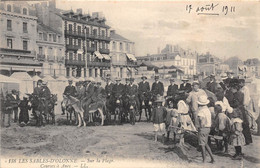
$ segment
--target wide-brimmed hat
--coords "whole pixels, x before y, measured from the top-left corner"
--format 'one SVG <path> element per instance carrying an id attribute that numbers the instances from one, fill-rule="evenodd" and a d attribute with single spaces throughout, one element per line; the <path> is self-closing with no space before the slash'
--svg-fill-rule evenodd
<path id="1" fill-rule="evenodd" d="M 170 78 L 169 80 L 174 82 L 176 80 L 174 78 Z"/>
<path id="2" fill-rule="evenodd" d="M 185 77 L 181 79 L 183 80 L 181 81 L 189 81 L 189 79 Z"/>
<path id="3" fill-rule="evenodd" d="M 157 103 L 158 102 L 162 102 L 160 103 L 164 102 L 163 96 L 158 95 L 156 98 L 155 102 Z"/>
<path id="4" fill-rule="evenodd" d="M 17 91 L 14 89 L 11 90 L 12 93 L 16 93 Z"/>
<path id="5" fill-rule="evenodd" d="M 147 77 L 146 76 L 142 76 L 141 79 L 147 79 Z"/>
<path id="6" fill-rule="evenodd" d="M 201 84 L 198 82 L 200 81 L 195 80 L 197 81 L 193 81 L 192 86 Z"/>
<path id="7" fill-rule="evenodd" d="M 121 79 L 117 77 L 116 76 L 115 81 L 121 81 Z"/>
<path id="8" fill-rule="evenodd" d="M 206 105 L 211 101 L 209 101 L 207 96 L 205 95 L 201 95 L 198 99 L 197 103 L 200 105 Z"/>

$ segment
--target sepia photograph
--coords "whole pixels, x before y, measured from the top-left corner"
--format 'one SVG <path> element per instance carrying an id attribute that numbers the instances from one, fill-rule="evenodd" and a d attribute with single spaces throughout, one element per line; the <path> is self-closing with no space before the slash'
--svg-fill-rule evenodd
<path id="1" fill-rule="evenodd" d="M 236 168 L 256 168 L 260 166 L 260 1 L 212 1 L 200 0 L 196 1 L 154 0 L 132 0 L 0 0 L 0 142 L 0 168 L 181 168 L 185 167 Z"/>

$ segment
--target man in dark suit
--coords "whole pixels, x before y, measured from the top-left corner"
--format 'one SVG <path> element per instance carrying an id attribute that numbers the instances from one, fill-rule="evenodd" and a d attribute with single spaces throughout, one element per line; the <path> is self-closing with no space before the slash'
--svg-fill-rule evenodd
<path id="1" fill-rule="evenodd" d="M 208 82 L 206 86 L 207 90 L 211 91 L 209 92 L 215 93 L 216 91 L 216 87 L 217 85 L 215 81 L 215 76 L 213 75 L 210 76 L 210 81 Z"/>
<path id="2" fill-rule="evenodd" d="M 113 107 L 116 107 L 114 106 L 116 102 L 116 101 L 118 98 L 121 99 L 122 102 L 122 98 L 124 93 L 124 89 L 125 89 L 124 85 L 120 83 L 121 79 L 120 78 L 116 78 L 115 81 L 116 81 L 116 85 L 115 83 L 112 89 L 113 103 Z M 116 108 L 113 108 L 113 112 L 115 109 Z"/>
<path id="3" fill-rule="evenodd" d="M 129 80 L 130 82 L 127 92 L 128 93 L 126 93 L 128 97 L 134 97 L 135 101 L 136 101 L 137 109 L 140 109 L 138 97 L 138 89 L 137 85 L 134 84 L 133 81 L 134 83 L 134 78 L 130 78 Z"/>
<path id="4" fill-rule="evenodd" d="M 157 95 L 163 96 L 164 92 L 164 87 L 163 83 L 159 81 L 159 77 L 157 74 L 155 77 L 155 81 L 152 85 L 152 89 L 151 90 L 153 97 L 153 103 L 156 99 Z"/>
<path id="5" fill-rule="evenodd" d="M 67 86 L 66 87 L 63 94 L 68 95 L 75 97 L 77 92 L 75 86 L 72 85 L 73 81 L 72 80 L 68 80 L 69 85 Z"/>
<path id="6" fill-rule="evenodd" d="M 106 78 L 107 82 L 105 87 L 106 99 L 106 105 L 109 111 L 111 112 L 112 110 L 112 103 L 113 105 L 112 96 L 112 90 L 114 85 L 111 81 L 110 77 L 108 77 Z"/>
<path id="7" fill-rule="evenodd" d="M 169 101 L 174 102 L 175 102 L 175 96 L 178 91 L 178 85 L 174 84 L 174 80 L 175 82 L 174 78 L 170 78 L 170 85 L 168 86 L 167 95 L 168 98 L 166 102 L 168 106 L 169 102 Z"/>
<path id="8" fill-rule="evenodd" d="M 137 85 L 139 86 L 138 89 L 139 102 L 140 108 L 140 115 L 141 113 L 142 108 L 143 104 L 142 103 L 144 103 L 144 105 L 148 108 L 148 112 L 149 112 L 148 114 L 152 114 L 151 113 L 151 108 L 149 106 L 149 100 L 151 100 L 150 87 L 149 83 L 146 81 L 147 79 L 146 75 L 141 77 L 142 81 Z M 141 119 L 141 114 L 139 117 L 139 122 Z M 150 121 L 150 117 L 149 119 L 147 120 Z M 149 117 L 151 116 L 149 115 Z M 148 117 L 147 115 L 146 117 Z"/>
<path id="9" fill-rule="evenodd" d="M 180 90 L 185 92 L 186 93 L 190 93 L 188 92 L 192 91 L 192 88 L 190 83 L 187 82 L 190 81 L 186 78 L 183 78 L 182 80 L 183 82 L 180 86 Z"/>
<path id="10" fill-rule="evenodd" d="M 82 100 L 82 105 L 84 109 L 84 119 L 87 119 L 89 115 L 88 116 L 89 112 L 89 106 L 92 102 L 92 97 L 94 93 L 95 89 L 94 82 L 95 80 L 91 77 L 89 77 L 85 82 L 84 97 Z"/>
<path id="11" fill-rule="evenodd" d="M 13 112 L 14 118 L 14 122 L 17 122 L 18 118 L 18 105 L 20 102 L 19 95 L 18 97 L 18 93 L 14 88 L 11 92 L 11 94 L 8 94 L 6 98 L 10 108 L 11 112 L 11 115 Z"/>

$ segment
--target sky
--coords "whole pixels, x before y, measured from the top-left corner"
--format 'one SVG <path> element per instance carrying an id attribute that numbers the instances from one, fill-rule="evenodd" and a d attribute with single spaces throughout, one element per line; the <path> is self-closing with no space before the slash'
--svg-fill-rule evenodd
<path id="1" fill-rule="evenodd" d="M 233 56 L 237 56 L 244 61 L 248 58 L 260 58 L 260 2 L 214 2 L 212 10 L 212 2 L 195 2 L 151 1 L 147 2 L 143 1 L 88 1 L 56 0 L 58 8 L 66 10 L 75 10 L 82 7 L 83 13 L 103 12 L 107 20 L 107 24 L 119 34 L 132 41 L 135 42 L 135 56 L 144 56 L 148 54 L 157 54 L 158 48 L 163 49 L 166 44 L 178 45 L 185 49 L 191 49 L 191 51 L 196 51 L 201 54 L 208 52 L 220 58 L 225 59 Z M 201 9 L 203 7 L 211 7 L 208 11 L 196 11 L 197 8 Z M 222 10 L 224 5 L 228 8 L 228 12 L 226 15 Z M 186 10 L 187 5 L 191 5 L 191 11 Z M 206 13 L 220 14 L 218 15 L 204 15 Z"/>

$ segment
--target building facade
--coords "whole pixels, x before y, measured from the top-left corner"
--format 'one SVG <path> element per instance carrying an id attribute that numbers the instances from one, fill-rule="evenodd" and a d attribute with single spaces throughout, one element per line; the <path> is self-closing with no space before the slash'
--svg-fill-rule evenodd
<path id="1" fill-rule="evenodd" d="M 260 63 L 259 59 L 255 58 L 253 59 L 246 59 L 248 60 L 244 61 L 244 65 L 247 66 L 247 73 L 249 77 L 252 76 L 259 77 L 260 75 Z"/>
<path id="2" fill-rule="evenodd" d="M 221 62 L 220 59 L 213 55 L 208 52 L 206 54 L 202 54 L 198 56 L 197 61 L 198 73 L 204 75 L 204 76 L 208 76 L 212 74 L 216 75 L 217 74 L 219 73 L 220 75 L 221 68 L 225 68 L 226 67 L 222 67 L 220 66 Z"/>
<path id="3" fill-rule="evenodd" d="M 38 34 L 36 42 L 38 47 L 36 51 L 37 53 L 37 60 L 42 63 L 43 67 L 42 65 L 41 75 L 44 76 L 48 75 L 57 77 L 60 76 L 65 76 L 65 50 L 64 39 L 61 33 L 43 24 L 39 23 L 37 26 L 37 32 Z"/>
<path id="4" fill-rule="evenodd" d="M 111 77 L 117 77 L 124 78 L 131 77 L 135 77 L 135 76 L 137 72 L 136 66 L 137 68 L 137 61 L 135 57 L 135 43 L 131 41 L 116 33 L 115 30 L 111 30 L 110 33 L 111 40 L 110 43 L 110 51 L 111 63 L 112 65 L 110 70 L 111 72 Z"/>
<path id="5" fill-rule="evenodd" d="M 156 66 L 160 69 L 158 73 L 165 73 L 165 75 L 169 72 L 167 71 L 172 71 L 172 66 L 173 66 L 177 67 L 174 69 L 179 70 L 181 70 L 185 76 L 192 76 L 196 74 L 197 72 L 197 62 L 196 58 L 198 53 L 186 51 L 176 46 L 171 47 L 171 45 L 167 45 L 162 51 L 161 53 L 157 54 L 153 54 L 151 55 L 149 54 L 146 56 L 137 57 L 137 60 L 142 61 L 150 62 L 152 64 Z"/>
<path id="6" fill-rule="evenodd" d="M 1 33 L 0 31 L 1 45 L 0 52 L 1 60 L 0 58 L 1 69 L 1 73 L 4 74 L 9 75 L 13 72 L 19 71 L 23 71 L 27 72 L 32 75 L 39 71 L 40 74 L 42 64 L 36 60 L 36 53 L 35 49 L 37 45 L 36 46 L 37 32 L 37 19 L 36 15 L 35 8 L 31 6 L 25 2 L 10 2 L 6 1 L 0 3 L 0 25 Z"/>
<path id="7" fill-rule="evenodd" d="M 109 49 L 110 37 L 109 29 L 110 27 L 105 24 L 106 20 L 101 13 L 93 12 L 92 16 L 88 14 L 84 15 L 82 13 L 82 9 L 77 9 L 77 12 L 69 11 L 64 12 L 60 15 L 63 20 L 63 32 L 65 39 L 65 58 L 66 76 L 83 77 L 102 77 L 110 71 L 110 59 L 109 55 L 110 51 Z"/>

